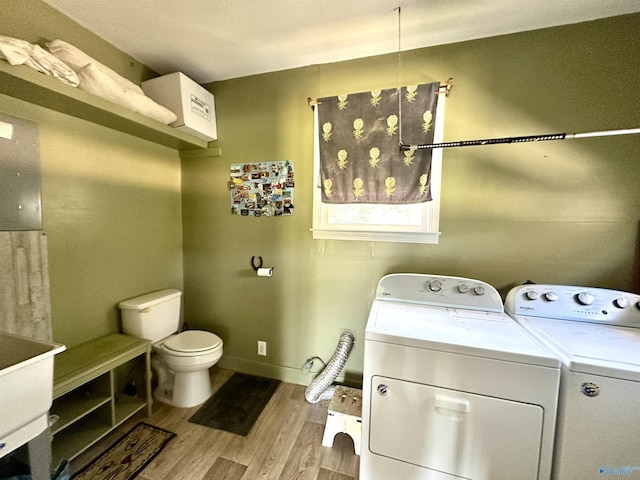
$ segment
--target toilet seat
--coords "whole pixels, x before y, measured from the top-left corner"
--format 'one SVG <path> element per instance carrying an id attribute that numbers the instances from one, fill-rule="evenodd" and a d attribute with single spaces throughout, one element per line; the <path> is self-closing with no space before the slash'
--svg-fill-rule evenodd
<path id="1" fill-rule="evenodd" d="M 218 336 L 210 332 L 195 330 L 188 330 L 175 335 L 170 336 L 162 345 L 161 349 L 167 354 L 177 356 L 188 356 L 205 355 L 222 348 L 223 342 Z"/>

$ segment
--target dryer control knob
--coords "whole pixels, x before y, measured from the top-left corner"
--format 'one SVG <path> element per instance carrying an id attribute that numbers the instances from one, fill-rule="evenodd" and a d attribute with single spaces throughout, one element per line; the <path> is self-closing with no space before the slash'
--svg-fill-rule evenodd
<path id="1" fill-rule="evenodd" d="M 485 294 L 485 288 L 482 286 L 478 286 L 473 289 L 473 290 L 475 294 L 480 296 Z"/>
<path id="2" fill-rule="evenodd" d="M 550 302 L 553 302 L 558 300 L 558 296 L 556 293 L 552 292 L 548 292 L 544 294 L 545 299 Z"/>
<path id="3" fill-rule="evenodd" d="M 525 294 L 527 299 L 530 300 L 537 300 L 539 296 L 538 292 L 537 292 L 533 290 L 528 290 Z"/>
<path id="4" fill-rule="evenodd" d="M 615 299 L 613 302 L 616 307 L 622 309 L 628 308 L 630 305 L 630 303 L 627 298 L 622 297 Z"/>
<path id="5" fill-rule="evenodd" d="M 379 395 L 383 396 L 387 396 L 389 393 L 389 389 L 387 385 L 383 384 L 379 384 L 377 387 L 377 391 Z"/>
<path id="6" fill-rule="evenodd" d="M 600 393 L 600 389 L 598 385 L 594 383 L 590 382 L 586 382 L 581 385 L 581 390 L 583 394 L 589 397 L 595 397 L 599 395 Z"/>
<path id="7" fill-rule="evenodd" d="M 429 289 L 434 292 L 438 292 L 441 291 L 442 287 L 442 283 L 438 280 L 434 280 L 436 279 L 429 281 Z"/>
<path id="8" fill-rule="evenodd" d="M 595 299 L 595 297 L 591 294 L 587 292 L 580 292 L 577 296 L 577 301 L 582 305 L 583 305 L 587 306 L 592 304 Z"/>
<path id="9" fill-rule="evenodd" d="M 467 285 L 463 284 L 462 284 L 457 287 L 459 293 L 465 294 L 466 293 L 469 291 L 469 287 Z"/>

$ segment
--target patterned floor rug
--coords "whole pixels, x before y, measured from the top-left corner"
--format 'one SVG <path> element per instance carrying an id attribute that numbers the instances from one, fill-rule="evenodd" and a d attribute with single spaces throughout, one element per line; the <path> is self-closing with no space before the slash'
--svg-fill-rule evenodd
<path id="1" fill-rule="evenodd" d="M 190 422 L 246 436 L 249 432 L 281 382 L 277 380 L 239 373 L 235 373 L 213 396 L 206 401 L 203 405 L 189 420 Z"/>
<path id="2" fill-rule="evenodd" d="M 135 478 L 162 450 L 175 434 L 166 430 L 141 422 L 129 432 L 123 436 L 91 463 L 71 478 L 75 480 L 129 480 Z"/>

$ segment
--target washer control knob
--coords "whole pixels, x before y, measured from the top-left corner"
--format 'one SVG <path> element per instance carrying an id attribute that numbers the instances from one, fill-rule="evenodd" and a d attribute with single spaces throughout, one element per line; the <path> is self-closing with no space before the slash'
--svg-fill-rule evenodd
<path id="1" fill-rule="evenodd" d="M 485 294 L 485 288 L 482 286 L 478 286 L 473 289 L 473 290 L 476 295 L 480 296 Z"/>
<path id="2" fill-rule="evenodd" d="M 438 280 L 434 279 L 429 282 L 429 289 L 434 292 L 438 292 L 442 290 L 442 283 Z"/>
<path id="3" fill-rule="evenodd" d="M 525 294 L 527 299 L 530 300 L 537 300 L 539 296 L 538 292 L 537 292 L 533 290 L 528 290 Z"/>
<path id="4" fill-rule="evenodd" d="M 622 297 L 615 299 L 613 302 L 616 307 L 622 309 L 628 308 L 630 305 L 630 303 L 627 298 Z"/>
<path id="5" fill-rule="evenodd" d="M 464 284 L 460 284 L 457 288 L 459 293 L 465 294 L 469 291 L 469 287 L 468 286 Z"/>
<path id="6" fill-rule="evenodd" d="M 548 301 L 550 302 L 554 302 L 558 300 L 558 296 L 556 293 L 552 292 L 548 292 L 544 294 L 544 298 Z"/>
<path id="7" fill-rule="evenodd" d="M 577 296 L 577 301 L 582 305 L 583 305 L 587 306 L 592 304 L 595 299 L 593 295 L 587 292 L 579 292 Z"/>

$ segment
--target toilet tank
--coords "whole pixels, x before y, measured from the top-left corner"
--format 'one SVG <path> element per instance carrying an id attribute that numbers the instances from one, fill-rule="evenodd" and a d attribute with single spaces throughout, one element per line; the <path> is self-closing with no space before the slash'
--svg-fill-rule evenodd
<path id="1" fill-rule="evenodd" d="M 175 289 L 165 289 L 123 301 L 118 304 L 121 311 L 123 332 L 141 338 L 156 342 L 177 332 L 179 327 L 181 292 Z"/>

